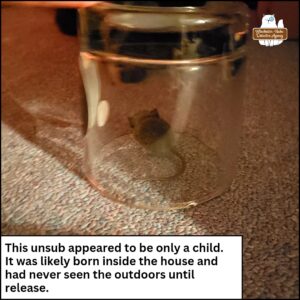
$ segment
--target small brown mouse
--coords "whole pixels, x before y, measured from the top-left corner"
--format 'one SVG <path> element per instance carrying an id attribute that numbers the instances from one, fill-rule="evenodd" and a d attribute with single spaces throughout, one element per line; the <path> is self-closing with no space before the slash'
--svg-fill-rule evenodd
<path id="1" fill-rule="evenodd" d="M 180 159 L 181 165 L 179 171 L 174 175 L 169 177 L 151 178 L 153 180 L 171 179 L 178 176 L 184 172 L 185 166 L 185 162 L 183 157 L 175 148 L 173 140 L 173 134 L 169 124 L 161 118 L 157 109 L 150 110 L 152 111 L 143 110 L 139 112 L 128 118 L 129 124 L 132 129 L 133 135 L 136 141 L 140 144 L 148 151 L 153 155 L 162 157 L 165 156 L 175 155 Z"/>

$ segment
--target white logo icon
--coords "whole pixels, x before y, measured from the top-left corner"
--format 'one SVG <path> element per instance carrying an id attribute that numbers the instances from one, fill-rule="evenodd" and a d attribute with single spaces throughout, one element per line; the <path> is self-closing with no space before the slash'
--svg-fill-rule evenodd
<path id="1" fill-rule="evenodd" d="M 274 15 L 264 15 L 262 19 L 262 23 L 261 28 L 270 28 L 274 29 L 279 28 L 277 29 L 284 28 L 283 20 L 281 19 L 279 20 L 277 26 L 276 24 L 276 20 Z M 284 41 L 279 39 L 278 39 L 275 39 L 271 40 L 259 40 L 259 44 L 262 45 L 269 47 L 271 47 L 279 45 Z"/>

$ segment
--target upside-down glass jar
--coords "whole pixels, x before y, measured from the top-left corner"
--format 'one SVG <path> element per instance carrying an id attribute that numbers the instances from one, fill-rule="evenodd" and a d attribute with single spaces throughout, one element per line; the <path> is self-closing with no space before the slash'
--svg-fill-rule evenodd
<path id="1" fill-rule="evenodd" d="M 165 7 L 155 6 L 157 2 L 146 2 L 135 1 L 141 5 L 125 5 L 100 1 L 95 5 L 79 10 L 80 22 L 80 68 L 85 88 L 88 108 L 88 127 L 86 137 L 86 146 L 84 171 L 90 183 L 109 199 L 134 207 L 161 210 L 184 208 L 197 205 L 214 198 L 223 192 L 229 187 L 236 172 L 242 114 L 243 93 L 245 77 L 245 48 L 247 37 L 247 8 L 243 3 L 227 2 L 207 2 L 199 7 Z"/>

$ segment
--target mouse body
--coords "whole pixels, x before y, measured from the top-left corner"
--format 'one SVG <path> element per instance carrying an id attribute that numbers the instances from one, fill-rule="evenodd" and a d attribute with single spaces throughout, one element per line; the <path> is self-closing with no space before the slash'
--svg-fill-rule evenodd
<path id="1" fill-rule="evenodd" d="M 169 124 L 164 120 L 160 116 L 157 109 L 155 109 L 150 111 L 144 110 L 141 111 L 128 118 L 130 126 L 132 129 L 133 136 L 137 142 L 141 145 L 148 151 L 150 155 L 161 157 L 169 157 L 174 155 L 180 159 L 181 165 L 179 171 L 173 176 L 168 177 L 164 178 L 157 178 L 157 180 L 166 179 L 170 179 L 178 176 L 184 171 L 185 167 L 184 159 L 180 153 L 175 149 L 173 134 Z"/>
<path id="2" fill-rule="evenodd" d="M 133 130 L 133 135 L 136 141 L 140 143 L 141 145 L 154 154 L 160 155 L 169 151 L 171 147 L 172 141 L 170 134 L 170 127 L 168 123 L 164 120 L 160 118 L 158 111 L 155 109 L 151 111 L 142 110 L 131 117 L 130 116 L 129 121 L 130 125 Z"/>

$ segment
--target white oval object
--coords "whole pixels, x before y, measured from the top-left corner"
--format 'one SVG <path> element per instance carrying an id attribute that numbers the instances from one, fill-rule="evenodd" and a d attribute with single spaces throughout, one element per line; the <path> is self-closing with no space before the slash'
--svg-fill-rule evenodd
<path id="1" fill-rule="evenodd" d="M 110 109 L 108 101 L 104 100 L 101 100 L 98 105 L 97 114 L 97 125 L 100 127 L 104 126 L 108 120 L 109 114 Z"/>

